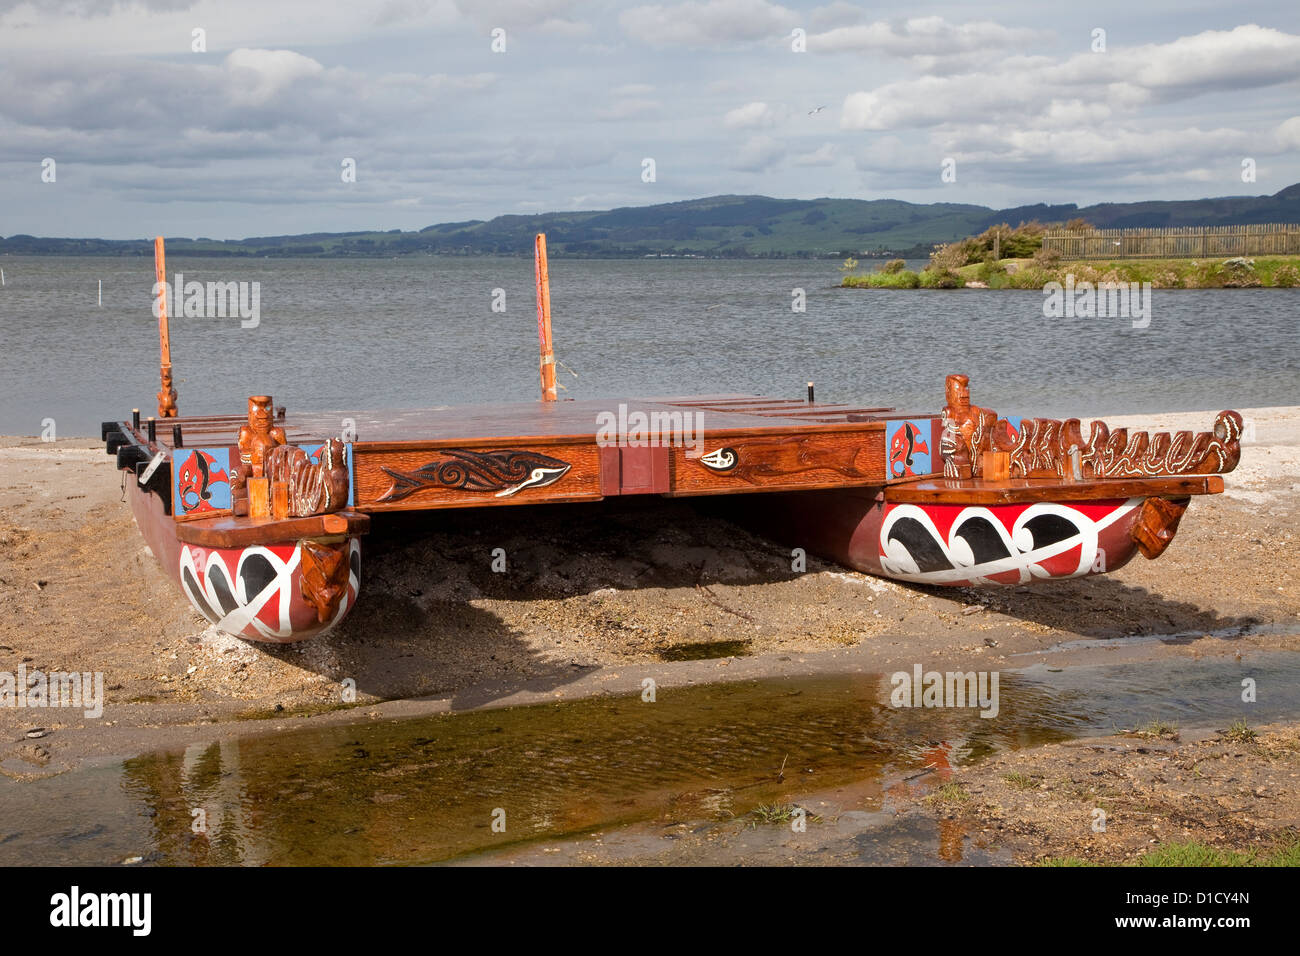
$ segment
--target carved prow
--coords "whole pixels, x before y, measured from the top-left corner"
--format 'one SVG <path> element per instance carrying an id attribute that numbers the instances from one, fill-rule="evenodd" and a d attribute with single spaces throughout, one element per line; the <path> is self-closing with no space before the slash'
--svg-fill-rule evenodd
<path id="1" fill-rule="evenodd" d="M 985 451 L 1000 451 L 1010 454 L 1010 477 L 1074 479 L 1126 478 L 1227 473 L 1239 463 L 1243 419 L 1237 411 L 1225 410 L 1217 415 L 1211 432 L 1130 432 L 1124 428 L 1112 430 L 1102 421 L 1092 421 L 1088 441 L 1083 440 L 1080 419 L 1059 420 L 1042 418 L 1022 419 L 1018 435 L 1007 420 L 997 418 L 993 411 L 970 405 L 967 376 L 950 374 L 947 381 L 948 404 L 944 408 L 944 439 L 941 444 L 945 476 L 958 478 L 981 477 L 981 464 Z"/>

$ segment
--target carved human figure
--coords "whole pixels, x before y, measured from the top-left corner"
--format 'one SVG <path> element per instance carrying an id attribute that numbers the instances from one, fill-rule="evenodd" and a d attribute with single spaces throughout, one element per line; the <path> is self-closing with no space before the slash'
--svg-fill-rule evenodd
<path id="1" fill-rule="evenodd" d="M 940 445 L 945 478 L 970 478 L 978 474 L 980 452 L 993 446 L 994 427 L 998 420 L 996 414 L 990 410 L 969 404 L 969 377 L 960 373 L 947 376 L 945 386 L 946 396 Z"/>
<path id="2" fill-rule="evenodd" d="M 267 452 L 278 446 L 286 444 L 287 439 L 283 428 L 274 425 L 272 398 L 268 396 L 251 396 L 248 400 L 248 423 L 240 428 L 237 440 L 240 461 L 232 478 L 232 497 L 235 513 L 241 515 L 248 514 L 247 491 L 246 481 L 250 478 L 260 478 L 264 476 L 264 463 Z"/>
<path id="3" fill-rule="evenodd" d="M 174 387 L 171 365 L 163 365 L 160 370 L 160 378 L 161 388 L 157 394 L 158 404 L 158 418 L 178 417 L 177 405 L 177 393 Z"/>

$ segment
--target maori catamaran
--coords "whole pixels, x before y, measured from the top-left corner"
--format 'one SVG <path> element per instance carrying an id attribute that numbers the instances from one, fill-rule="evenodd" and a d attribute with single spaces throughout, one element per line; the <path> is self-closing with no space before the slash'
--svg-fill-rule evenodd
<path id="1" fill-rule="evenodd" d="M 393 412 L 289 413 L 268 395 L 250 396 L 245 414 L 180 418 L 172 380 L 165 292 L 159 291 L 161 378 L 157 418 L 104 422 L 101 434 L 123 472 L 136 521 L 153 552 L 197 611 L 221 630 L 250 640 L 283 643 L 307 639 L 339 623 L 359 599 L 362 541 L 374 513 L 588 501 L 626 495 L 736 495 L 743 520 L 772 537 L 865 573 L 928 585 L 1011 585 L 1114 571 L 1138 553 L 1153 560 L 1168 547 L 1192 496 L 1219 493 L 1239 458 L 1242 418 L 1234 411 L 1220 412 L 1207 433 L 1132 433 L 1094 421 L 1085 436 L 1080 421 L 1004 416 L 971 404 L 966 375 L 949 375 L 942 411 L 922 414 L 815 401 L 811 383 L 805 400 L 737 395 L 557 401 L 545 239 L 536 237 L 541 402 Z M 161 237 L 155 242 L 159 289 L 163 289 L 164 257 Z"/>

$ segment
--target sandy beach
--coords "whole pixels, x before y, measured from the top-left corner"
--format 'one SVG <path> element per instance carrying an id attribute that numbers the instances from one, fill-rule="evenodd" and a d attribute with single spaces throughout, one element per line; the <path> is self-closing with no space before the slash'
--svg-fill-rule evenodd
<path id="1" fill-rule="evenodd" d="M 430 514 L 417 529 L 378 522 L 365 547 L 363 600 L 341 627 L 322 638 L 289 647 L 252 645 L 209 631 L 149 554 L 122 498 L 120 477 L 97 441 L 0 438 L 0 669 L 103 671 L 107 690 L 103 719 L 85 719 L 79 711 L 0 709 L 0 771 L 19 779 L 58 773 L 88 759 L 290 726 L 634 692 L 646 676 L 664 687 L 790 674 L 892 671 L 918 663 L 999 669 L 1181 656 L 1234 655 L 1267 648 L 1300 649 L 1300 554 L 1293 531 L 1300 480 L 1300 408 L 1242 409 L 1248 427 L 1239 468 L 1226 477 L 1226 494 L 1194 501 L 1169 552 L 1154 563 L 1139 558 L 1112 575 L 1005 590 L 938 590 L 898 585 L 811 560 L 806 573 L 792 573 L 788 550 L 748 534 L 691 501 L 644 500 L 612 507 L 558 506 L 468 514 Z M 1208 428 L 1213 411 L 1107 419 L 1114 424 L 1164 429 Z M 501 546 L 509 556 L 506 574 L 491 572 L 491 550 Z M 349 680 L 355 682 L 356 704 L 344 702 Z"/>

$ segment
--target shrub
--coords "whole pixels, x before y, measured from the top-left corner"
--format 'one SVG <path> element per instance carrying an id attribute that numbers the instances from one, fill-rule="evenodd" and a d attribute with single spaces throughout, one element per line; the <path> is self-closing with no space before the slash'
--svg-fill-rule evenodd
<path id="1" fill-rule="evenodd" d="M 1062 277 L 1054 272 L 1035 265 L 1032 265 L 1021 269 L 1009 276 L 1009 287 L 1016 289 L 1028 289 L 1041 290 L 1050 281 L 1061 281 Z"/>
<path id="2" fill-rule="evenodd" d="M 1073 274 L 1075 283 L 1089 282 L 1095 285 L 1102 280 L 1103 273 L 1095 266 L 1085 263 L 1075 263 L 1070 267 L 1069 272 Z"/>
<path id="3" fill-rule="evenodd" d="M 919 283 L 922 288 L 937 289 L 952 289 L 962 287 L 964 283 L 960 276 L 952 269 L 942 268 L 936 268 L 933 264 L 919 275 Z"/>
<path id="4" fill-rule="evenodd" d="M 1222 264 L 1221 271 L 1223 278 L 1222 285 L 1226 288 L 1234 288 L 1257 287 L 1262 284 L 1255 270 L 1254 260 L 1241 257 L 1226 259 Z"/>
<path id="5" fill-rule="evenodd" d="M 879 272 L 862 275 L 846 275 L 842 281 L 841 287 L 853 288 L 915 289 L 920 285 L 920 277 L 914 272 L 904 270 L 900 272 L 892 273 Z"/>
<path id="6" fill-rule="evenodd" d="M 1289 288 L 1300 286 L 1300 269 L 1292 265 L 1284 265 L 1276 270 L 1273 277 L 1273 283 L 1276 287 Z"/>
<path id="7" fill-rule="evenodd" d="M 1058 250 L 1052 249 L 1045 249 L 1041 247 L 1033 253 L 1033 259 L 1036 264 L 1048 268 L 1052 268 L 1058 265 L 1061 260 L 1061 256 Z"/>
<path id="8" fill-rule="evenodd" d="M 880 271 L 887 274 L 893 274 L 901 272 L 905 269 L 905 261 L 902 259 L 893 259 L 884 264 Z"/>
<path id="9" fill-rule="evenodd" d="M 1259 277 L 1250 272 L 1244 275 L 1231 275 L 1225 278 L 1221 285 L 1225 288 L 1252 288 L 1261 287 L 1263 284 Z"/>
<path id="10" fill-rule="evenodd" d="M 946 244 L 941 246 L 931 254 L 930 261 L 926 271 L 935 270 L 942 272 L 951 272 L 968 264 L 979 261 L 979 256 L 971 257 L 977 250 L 970 245 L 975 241 L 967 239 L 957 243 Z"/>
<path id="11" fill-rule="evenodd" d="M 904 270 L 890 273 L 877 273 L 869 276 L 869 286 L 873 288 L 915 289 L 920 285 L 920 278 L 916 272 Z"/>
<path id="12" fill-rule="evenodd" d="M 1005 223 L 989 227 L 974 240 L 981 250 L 992 252 L 996 244 L 998 248 L 999 258 L 1028 258 L 1041 248 L 1043 235 L 1047 229 L 1035 220 L 1030 222 L 1022 222 L 1014 229 Z"/>

